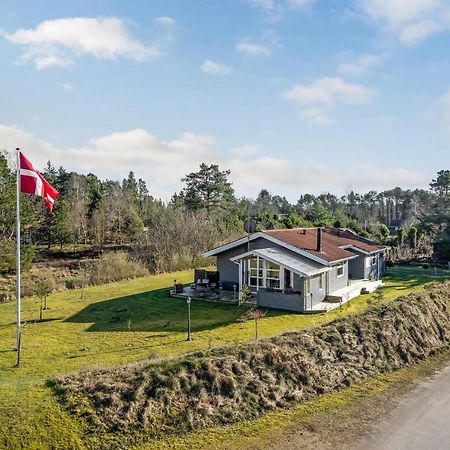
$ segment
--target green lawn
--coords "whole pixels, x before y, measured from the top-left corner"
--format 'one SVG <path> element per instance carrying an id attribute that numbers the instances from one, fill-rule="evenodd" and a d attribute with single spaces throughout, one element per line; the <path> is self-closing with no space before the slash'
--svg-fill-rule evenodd
<path id="1" fill-rule="evenodd" d="M 24 299 L 23 304 L 23 360 L 21 369 L 14 368 L 16 353 L 12 350 L 15 343 L 15 307 L 14 303 L 0 304 L 0 448 L 83 448 L 90 445 L 95 448 L 99 442 L 92 436 L 85 438 L 82 425 L 74 420 L 57 402 L 45 383 L 50 378 L 89 367 L 114 365 L 151 357 L 173 356 L 206 347 L 229 345 L 254 338 L 254 324 L 235 321 L 246 310 L 237 306 L 195 301 L 191 304 L 193 341 L 186 342 L 186 303 L 182 300 L 169 298 L 167 292 L 175 277 L 179 282 L 189 282 L 193 274 L 189 271 L 161 275 L 86 289 L 84 298 L 80 300 L 80 291 L 65 291 L 49 296 L 50 310 L 45 312 L 45 321 L 39 323 L 39 302 L 35 299 Z M 338 317 L 363 311 L 371 300 L 371 294 L 357 298 L 333 312 L 316 315 L 298 315 L 279 312 L 269 312 L 267 317 L 259 322 L 259 336 L 270 336 L 291 330 L 296 330 L 330 321 Z M 419 272 L 412 274 L 397 273 L 385 278 L 385 302 L 417 290 L 433 279 Z"/>

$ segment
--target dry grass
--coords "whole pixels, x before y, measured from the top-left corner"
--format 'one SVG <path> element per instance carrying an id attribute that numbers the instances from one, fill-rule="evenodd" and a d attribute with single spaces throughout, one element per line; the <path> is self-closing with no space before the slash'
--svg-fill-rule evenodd
<path id="1" fill-rule="evenodd" d="M 149 361 L 111 369 L 87 371 L 57 380 L 55 386 L 65 404 L 78 416 L 84 418 L 92 429 L 110 431 L 128 431 L 132 429 L 145 429 L 150 435 L 157 436 L 231 423 L 258 417 L 265 413 L 315 398 L 323 393 L 337 391 L 376 374 L 390 372 L 419 361 L 447 346 L 450 341 L 450 318 L 449 311 L 450 283 L 427 289 L 424 293 L 403 297 L 392 303 L 373 308 L 361 315 L 337 320 L 308 331 L 292 332 L 281 336 L 228 348 L 194 353 L 181 359 L 159 362 Z"/>

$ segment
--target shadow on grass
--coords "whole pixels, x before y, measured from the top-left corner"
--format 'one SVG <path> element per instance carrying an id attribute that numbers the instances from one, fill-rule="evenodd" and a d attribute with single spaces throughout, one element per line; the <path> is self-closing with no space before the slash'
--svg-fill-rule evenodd
<path id="1" fill-rule="evenodd" d="M 87 331 L 93 332 L 116 331 L 130 331 L 163 332 L 168 333 L 185 331 L 187 327 L 187 305 L 185 300 L 170 297 L 167 289 L 160 289 L 139 294 L 112 299 L 91 304 L 66 320 L 64 322 L 91 324 Z M 239 308 L 235 305 L 231 305 L 201 301 L 202 300 L 191 300 L 191 332 L 209 330 L 233 323 L 247 310 L 243 307 Z"/>
<path id="2" fill-rule="evenodd" d="M 59 318 L 47 318 L 32 320 L 27 321 L 26 323 L 31 324 L 37 324 L 49 322 L 58 321 L 62 320 L 62 317 L 57 317 Z"/>

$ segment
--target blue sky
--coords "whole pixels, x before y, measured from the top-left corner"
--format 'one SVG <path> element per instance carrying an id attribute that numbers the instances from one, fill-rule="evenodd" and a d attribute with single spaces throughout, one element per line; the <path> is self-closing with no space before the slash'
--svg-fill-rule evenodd
<path id="1" fill-rule="evenodd" d="M 0 147 L 10 151 L 20 145 L 39 168 L 49 159 L 70 169 L 95 172 L 106 178 L 123 178 L 130 169 L 146 180 L 152 193 L 165 199 L 181 187 L 180 178 L 204 160 L 230 169 L 237 194 L 255 196 L 262 187 L 295 201 L 301 193 L 331 191 L 341 195 L 350 189 L 364 190 L 403 187 L 426 186 L 438 170 L 449 167 L 450 109 L 450 2 L 446 0 L 228 0 L 100 1 L 3 1 L 0 5 L 0 50 L 3 69 L 0 73 Z"/>

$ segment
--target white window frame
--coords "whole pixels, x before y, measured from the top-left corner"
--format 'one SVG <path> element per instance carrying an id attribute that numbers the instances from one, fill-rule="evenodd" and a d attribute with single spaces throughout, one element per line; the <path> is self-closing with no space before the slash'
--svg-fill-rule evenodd
<path id="1" fill-rule="evenodd" d="M 324 274 L 322 273 L 320 274 L 319 275 L 319 290 L 322 291 L 324 287 Z"/>
<path id="2" fill-rule="evenodd" d="M 336 278 L 339 278 L 344 276 L 345 272 L 345 264 L 341 264 L 337 266 L 336 273 Z M 339 270 L 342 269 L 342 273 L 340 274 L 339 275 Z"/>
<path id="3" fill-rule="evenodd" d="M 249 288 L 256 288 L 256 292 L 261 288 L 267 288 L 279 290 L 283 290 L 284 284 L 284 267 L 280 265 L 271 262 L 257 256 L 258 257 L 248 260 L 248 276 L 247 280 Z M 278 287 L 272 287 L 268 286 L 268 280 L 273 280 L 278 282 Z M 275 269 L 267 269 L 267 262 L 276 266 L 278 266 L 278 271 Z M 256 260 L 256 269 L 250 267 L 250 261 Z M 270 272 L 278 272 L 278 278 L 272 276 L 268 276 L 268 273 L 273 274 Z M 256 270 L 256 276 L 251 276 L 251 269 Z M 256 278 L 256 285 L 251 283 L 250 281 L 252 278 Z"/>
<path id="4" fill-rule="evenodd" d="M 371 265 L 372 267 L 376 266 L 377 262 L 377 255 L 375 255 L 371 257 Z"/>

